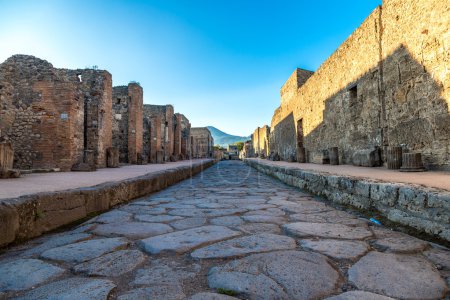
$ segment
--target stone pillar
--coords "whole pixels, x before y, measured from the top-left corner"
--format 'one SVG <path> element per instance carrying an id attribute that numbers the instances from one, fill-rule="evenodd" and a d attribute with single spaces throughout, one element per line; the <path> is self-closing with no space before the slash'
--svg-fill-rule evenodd
<path id="1" fill-rule="evenodd" d="M 137 154 L 142 153 L 143 147 L 143 90 L 138 84 L 132 83 L 128 87 L 129 98 L 128 109 L 128 115 L 129 113 L 128 122 L 128 159 L 129 163 L 133 164 L 137 164 L 138 160 Z"/>
<path id="2" fill-rule="evenodd" d="M 107 147 L 107 167 L 110 168 L 115 168 L 119 167 L 119 151 L 117 148 L 113 147 L 109 147 L 108 149 Z"/>
<path id="3" fill-rule="evenodd" d="M 180 156 L 182 152 L 181 149 L 182 149 L 181 140 L 181 131 L 182 127 L 181 122 L 181 116 L 180 114 L 176 114 L 175 116 L 175 120 L 176 122 L 174 126 L 174 151 L 173 155 L 178 159 Z"/>
<path id="4" fill-rule="evenodd" d="M 152 163 L 157 163 L 157 152 L 162 150 L 161 149 L 161 117 L 159 116 L 155 116 L 151 118 L 150 123 L 150 152 L 149 150 L 150 156 L 149 161 Z"/>

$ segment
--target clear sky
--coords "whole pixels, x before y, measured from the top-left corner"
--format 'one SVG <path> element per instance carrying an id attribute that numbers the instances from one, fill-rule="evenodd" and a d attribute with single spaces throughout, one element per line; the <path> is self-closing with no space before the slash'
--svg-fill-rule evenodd
<path id="1" fill-rule="evenodd" d="M 14 54 L 30 54 L 49 61 L 56 67 L 67 68 L 82 68 L 95 65 L 110 72 L 113 76 L 113 85 L 122 85 L 132 81 L 138 81 L 144 89 L 144 102 L 150 104 L 174 104 L 175 111 L 185 114 L 195 127 L 211 125 L 231 134 L 248 135 L 258 126 L 270 123 L 273 112 L 280 102 L 279 89 L 297 66 L 314 71 L 353 32 L 382 0 L 371 0 L 310 1 L 302 0 L 154 0 L 145 1 L 87 0 L 0 0 L 0 63 Z"/>

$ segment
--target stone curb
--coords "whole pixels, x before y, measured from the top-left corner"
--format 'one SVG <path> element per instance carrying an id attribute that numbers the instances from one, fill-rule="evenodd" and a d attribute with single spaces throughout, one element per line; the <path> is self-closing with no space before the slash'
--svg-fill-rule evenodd
<path id="1" fill-rule="evenodd" d="M 86 217 L 90 214 L 102 212 L 122 203 L 156 192 L 190 177 L 213 165 L 216 161 L 211 160 L 204 162 L 193 163 L 189 166 L 182 166 L 116 182 L 107 182 L 94 186 L 54 192 L 45 192 L 8 199 L 1 199 L 0 204 L 0 248 L 14 242 L 24 241 L 60 227 L 77 221 Z"/>
<path id="2" fill-rule="evenodd" d="M 288 167 L 274 166 L 252 159 L 244 159 L 245 163 L 263 173 L 276 178 L 289 185 L 300 188 L 339 204 L 348 205 L 361 209 L 375 211 L 389 220 L 412 228 L 446 241 L 450 242 L 450 192 L 437 189 L 399 183 L 391 183 L 349 176 L 335 175 L 327 173 Z"/>

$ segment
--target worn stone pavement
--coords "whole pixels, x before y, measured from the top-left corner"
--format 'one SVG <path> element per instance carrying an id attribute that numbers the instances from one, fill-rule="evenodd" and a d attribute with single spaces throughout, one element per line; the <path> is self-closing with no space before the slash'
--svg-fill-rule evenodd
<path id="1" fill-rule="evenodd" d="M 257 172 L 241 162 L 230 161 L 219 163 L 191 179 L 186 180 L 163 191 L 137 200 L 100 215 L 74 228 L 42 237 L 5 250 L 0 256 L 0 298 L 39 299 L 319 299 L 443 299 L 449 296 L 450 254 L 449 250 L 404 234 L 371 224 L 354 212 L 344 211 L 310 195 Z"/>

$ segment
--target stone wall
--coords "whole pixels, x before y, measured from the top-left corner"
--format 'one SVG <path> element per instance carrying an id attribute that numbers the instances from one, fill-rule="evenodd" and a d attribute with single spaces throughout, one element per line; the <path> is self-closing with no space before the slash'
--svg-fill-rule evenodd
<path id="1" fill-rule="evenodd" d="M 434 236 L 439 239 L 450 242 L 450 192 L 413 185 L 381 182 L 348 176 L 342 176 L 302 169 L 294 165 L 290 167 L 278 166 L 272 162 L 258 159 L 246 159 L 245 162 L 249 165 L 264 173 L 272 176 L 289 185 L 294 186 L 325 198 L 338 204 L 349 205 L 368 212 L 374 212 L 381 215 L 391 221 L 407 226 Z"/>
<path id="2" fill-rule="evenodd" d="M 198 127 L 196 128 L 191 128 L 191 148 L 192 158 L 206 158 L 213 157 L 214 153 L 214 141 L 212 135 L 208 128 L 204 127 Z"/>
<path id="3" fill-rule="evenodd" d="M 68 172 L 83 154 L 78 144 L 83 144 L 83 115 L 84 105 L 83 96 L 77 76 L 64 70 L 57 70 L 48 62 L 31 56 L 15 55 L 0 65 L 0 92 L 2 121 L 0 123 L 1 139 L 12 143 L 15 152 L 14 167 L 20 169 L 51 168 L 59 168 Z"/>
<path id="4" fill-rule="evenodd" d="M 180 118 L 181 124 L 181 155 L 183 159 L 189 159 L 191 156 L 191 140 L 190 135 L 191 125 L 189 121 L 183 114 L 179 114 L 181 119 Z"/>
<path id="5" fill-rule="evenodd" d="M 149 105 L 145 104 L 143 108 L 144 128 L 144 143 L 143 141 L 145 155 L 149 157 L 150 162 L 152 162 L 152 157 L 156 155 L 156 151 L 163 151 L 164 155 L 164 161 L 169 161 L 171 156 L 174 154 L 174 109 L 172 105 Z M 161 133 L 155 133 L 154 130 L 159 130 Z M 154 139 L 159 136 L 159 141 Z M 161 122 L 158 125 L 154 122 Z M 154 152 L 150 151 L 154 148 Z"/>
<path id="6" fill-rule="evenodd" d="M 0 248 L 14 242 L 21 242 L 58 228 L 83 219 L 91 215 L 103 212 L 113 207 L 137 198 L 145 196 L 163 189 L 180 181 L 189 178 L 214 164 L 213 160 L 193 162 L 187 166 L 179 166 L 137 177 L 115 182 L 109 182 L 90 188 L 82 188 L 69 190 L 28 195 L 17 198 L 0 200 Z"/>
<path id="7" fill-rule="evenodd" d="M 131 83 L 127 86 L 119 86 L 113 88 L 113 124 L 112 128 L 113 136 L 113 146 L 119 149 L 119 153 L 120 162 L 136 164 L 138 160 L 138 154 L 140 155 L 144 154 L 143 151 L 143 90 L 137 83 Z"/>
<path id="8" fill-rule="evenodd" d="M 1 105 L 0 140 L 11 142 L 15 151 L 14 167 L 20 169 L 40 169 L 59 168 L 63 171 L 69 171 L 75 165 L 84 160 L 84 150 L 93 150 L 95 167 L 106 167 L 106 149 L 112 145 L 111 122 L 111 108 L 112 86 L 111 74 L 105 71 L 89 69 L 78 70 L 56 69 L 48 62 L 32 56 L 22 55 L 14 55 L 0 65 L 0 93 Z"/>
<path id="9" fill-rule="evenodd" d="M 262 127 L 258 127 L 254 132 L 252 136 L 252 142 L 255 155 L 262 155 L 265 157 L 269 156 L 270 152 L 269 144 L 270 128 L 269 126 L 265 125 Z"/>
<path id="10" fill-rule="evenodd" d="M 304 136 L 301 142 L 308 152 L 313 153 L 336 146 L 340 149 L 340 161 L 344 163 L 352 163 L 353 154 L 358 150 L 400 145 L 411 151 L 419 151 L 423 153 L 425 163 L 428 168 L 450 169 L 450 130 L 444 130 L 450 125 L 449 104 L 449 73 L 445 63 L 450 55 L 445 49 L 444 41 L 448 36 L 448 28 L 449 13 L 442 1 L 434 0 L 419 1 L 407 0 L 390 0 L 374 10 L 362 24 L 319 68 L 314 74 L 294 72 L 281 91 L 281 106 L 275 111 L 271 125 L 271 150 L 277 151 L 285 161 L 296 154 L 300 126 Z"/>

